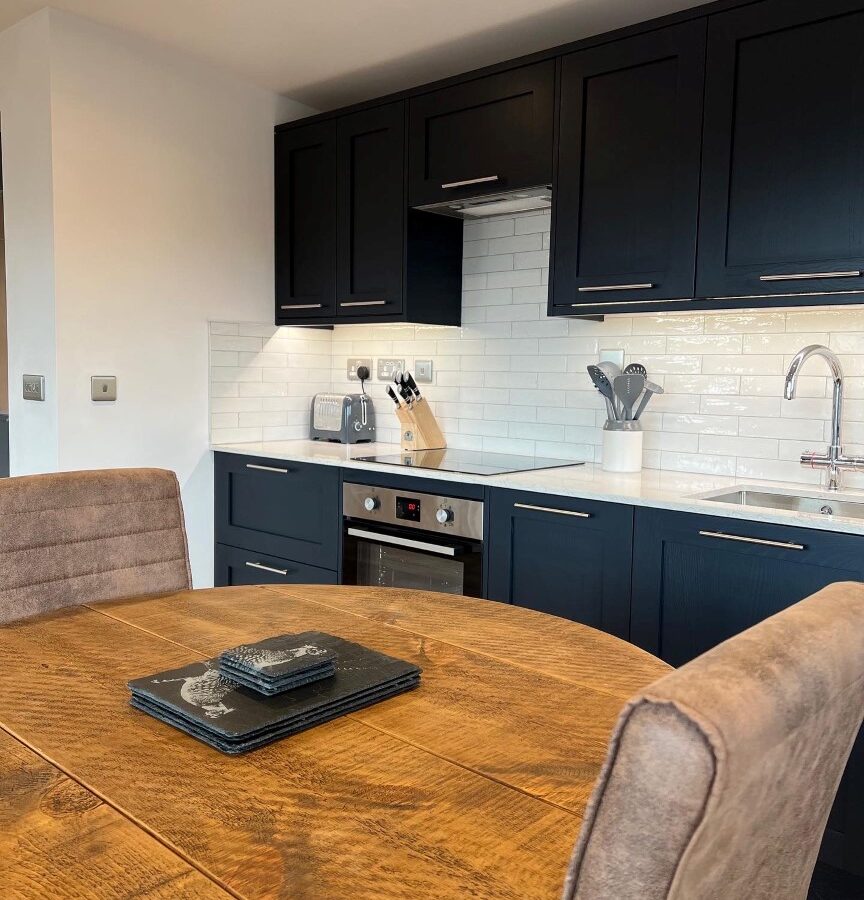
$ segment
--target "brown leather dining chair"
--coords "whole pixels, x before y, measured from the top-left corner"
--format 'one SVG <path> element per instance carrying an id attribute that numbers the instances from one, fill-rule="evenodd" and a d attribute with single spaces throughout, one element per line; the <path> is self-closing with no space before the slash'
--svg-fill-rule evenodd
<path id="1" fill-rule="evenodd" d="M 0 479 L 0 624 L 71 605 L 141 594 L 168 592 L 191 588 L 187 542 L 178 482 L 174 472 L 156 469 L 118 469 L 59 473 Z"/>
<path id="2" fill-rule="evenodd" d="M 620 717 L 571 862 L 563 894 L 565 900 L 801 900 L 806 897 L 828 814 L 864 712 L 864 584 L 838 582 L 722 644 L 649 686 L 629 702 Z"/>

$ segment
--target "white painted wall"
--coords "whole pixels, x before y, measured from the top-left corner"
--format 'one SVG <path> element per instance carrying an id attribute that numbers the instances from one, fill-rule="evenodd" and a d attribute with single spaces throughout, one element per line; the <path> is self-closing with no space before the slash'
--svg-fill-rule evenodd
<path id="1" fill-rule="evenodd" d="M 49 373 L 49 391 L 57 397 L 57 456 L 25 468 L 21 455 L 30 451 L 32 434 L 18 433 L 13 407 L 13 472 L 122 466 L 158 466 L 176 470 L 182 486 L 195 586 L 212 584 L 212 462 L 208 448 L 208 319 L 229 317 L 265 321 L 273 315 L 272 126 L 310 110 L 141 39 L 53 9 L 47 13 L 52 157 L 54 276 L 56 335 L 42 331 L 40 345 L 47 354 L 56 347 L 56 377 Z M 90 401 L 90 375 L 115 374 L 118 378 L 118 402 L 101 404 Z M 15 211 L 8 210 L 11 265 L 50 272 L 48 261 L 16 258 L 11 241 L 19 226 Z M 25 295 L 10 292 L 10 339 L 14 347 L 20 336 L 17 317 Z M 14 164 L 9 171 L 9 201 L 21 195 Z M 45 97 L 38 97 L 43 127 L 48 114 Z M 9 124 L 12 153 L 22 144 Z M 7 134 L 5 106 L 0 101 L 5 145 Z"/>
<path id="2" fill-rule="evenodd" d="M 0 33 L 0 128 L 2 132 L 6 252 L 7 315 L 9 338 L 8 356 L 11 470 L 15 474 L 54 470 L 58 464 L 58 402 L 56 382 L 50 72 L 49 61 L 49 12 L 45 10 Z M 20 377 L 24 374 L 45 374 L 49 387 L 45 403 L 22 401 Z"/>

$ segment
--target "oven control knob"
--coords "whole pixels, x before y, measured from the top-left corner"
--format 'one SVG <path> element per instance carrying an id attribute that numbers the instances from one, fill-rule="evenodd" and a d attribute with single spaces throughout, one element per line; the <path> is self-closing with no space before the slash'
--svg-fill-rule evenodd
<path id="1" fill-rule="evenodd" d="M 378 498 L 369 496 L 364 499 L 364 507 L 367 511 L 372 512 L 379 508 L 380 504 Z"/>
<path id="2" fill-rule="evenodd" d="M 439 524 L 444 525 L 453 522 L 454 516 L 452 509 L 445 507 L 441 507 L 436 512 L 436 519 Z"/>

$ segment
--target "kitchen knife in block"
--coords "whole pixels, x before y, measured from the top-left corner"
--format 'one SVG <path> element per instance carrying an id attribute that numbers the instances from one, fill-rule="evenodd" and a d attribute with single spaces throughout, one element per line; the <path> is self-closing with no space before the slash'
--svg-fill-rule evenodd
<path id="1" fill-rule="evenodd" d="M 396 414 L 401 426 L 401 447 L 403 451 L 442 449 L 446 448 L 446 440 L 426 400 L 421 397 L 414 401 L 410 407 L 402 407 L 396 410 Z"/>

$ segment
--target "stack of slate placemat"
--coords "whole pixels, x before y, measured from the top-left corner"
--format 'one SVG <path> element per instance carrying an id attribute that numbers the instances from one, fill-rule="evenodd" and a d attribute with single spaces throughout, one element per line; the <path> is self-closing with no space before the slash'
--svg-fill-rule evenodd
<path id="1" fill-rule="evenodd" d="M 131 705 L 227 754 L 245 752 L 412 689 L 419 684 L 421 671 L 417 666 L 323 632 L 308 632 L 280 636 L 225 651 L 220 657 L 130 681 Z"/>

